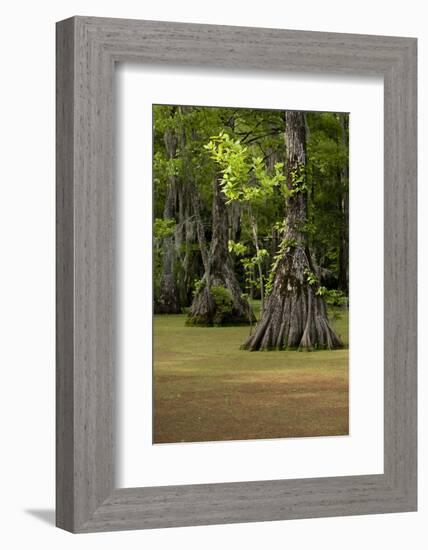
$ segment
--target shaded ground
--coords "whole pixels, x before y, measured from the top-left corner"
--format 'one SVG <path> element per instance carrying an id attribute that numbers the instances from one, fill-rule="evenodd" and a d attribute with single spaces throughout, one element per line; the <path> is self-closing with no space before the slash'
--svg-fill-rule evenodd
<path id="1" fill-rule="evenodd" d="M 154 443 L 249 439 L 330 435 L 346 435 L 348 431 L 348 350 L 305 352 L 249 352 L 238 349 L 250 331 L 248 327 L 203 328 L 185 327 L 185 315 L 155 315 L 154 334 Z M 348 312 L 341 312 L 339 318 L 333 318 L 332 324 L 346 345 L 348 340 Z"/>

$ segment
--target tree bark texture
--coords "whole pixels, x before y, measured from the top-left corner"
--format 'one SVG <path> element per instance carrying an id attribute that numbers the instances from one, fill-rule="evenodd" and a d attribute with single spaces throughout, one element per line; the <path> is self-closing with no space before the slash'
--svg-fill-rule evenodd
<path id="1" fill-rule="evenodd" d="M 162 245 L 163 261 L 159 295 L 155 298 L 155 313 L 180 313 L 185 306 L 189 306 L 192 300 L 192 295 L 194 278 L 200 274 L 201 268 L 199 255 L 194 251 L 193 244 L 198 241 L 200 216 L 198 208 L 198 218 L 193 214 L 194 208 L 195 191 L 199 201 L 199 195 L 195 187 L 192 174 L 189 167 L 190 159 L 186 149 L 186 136 L 183 128 L 179 126 L 178 128 L 168 128 L 164 134 L 164 142 L 168 159 L 173 159 L 180 155 L 183 160 L 183 169 L 179 176 L 172 174 L 167 177 L 167 190 L 163 215 L 163 219 L 171 219 L 175 221 L 174 233 L 163 240 Z"/>
<path id="2" fill-rule="evenodd" d="M 175 234 L 165 238 L 163 244 L 163 265 L 159 296 L 155 308 L 155 313 L 166 313 L 173 314 L 180 313 L 181 310 L 178 297 L 178 292 L 175 274 L 176 253 L 175 240 Z M 170 175 L 168 178 L 167 192 L 164 209 L 164 220 L 175 219 L 176 209 L 177 183 L 177 179 L 175 175 Z M 165 131 L 164 140 L 168 158 L 172 159 L 176 156 L 178 140 L 174 130 L 169 128 Z"/>
<path id="3" fill-rule="evenodd" d="M 340 339 L 329 325 L 326 306 L 322 296 L 318 294 L 319 284 L 316 279 L 316 273 L 307 244 L 304 228 L 307 216 L 307 193 L 304 183 L 304 171 L 306 164 L 306 134 L 304 112 L 285 112 L 286 130 L 286 154 L 287 166 L 286 181 L 289 191 L 286 201 L 285 227 L 282 240 L 273 270 L 271 290 L 266 302 L 262 317 L 253 333 L 243 345 L 244 349 L 254 351 L 259 350 L 312 349 L 334 349 L 342 346 Z"/>
<path id="4" fill-rule="evenodd" d="M 349 291 L 349 210 L 349 193 L 348 189 L 349 179 L 349 171 L 347 163 L 339 174 L 342 192 L 339 197 L 339 207 L 342 217 L 339 232 L 339 258 L 338 289 L 342 291 L 347 295 Z M 342 134 L 342 142 L 346 147 L 348 140 L 348 115 L 340 114 L 340 119 Z"/>
<path id="5" fill-rule="evenodd" d="M 200 240 L 201 250 L 205 268 L 205 272 L 198 291 L 195 296 L 189 312 L 188 324 L 204 326 L 238 324 L 247 324 L 254 320 L 254 315 L 247 300 L 242 296 L 242 292 L 234 271 L 228 247 L 228 237 L 229 229 L 227 208 L 224 195 L 221 189 L 220 182 L 216 179 L 213 186 L 212 223 L 212 234 L 211 245 L 208 257 L 206 253 L 206 244 Z"/>

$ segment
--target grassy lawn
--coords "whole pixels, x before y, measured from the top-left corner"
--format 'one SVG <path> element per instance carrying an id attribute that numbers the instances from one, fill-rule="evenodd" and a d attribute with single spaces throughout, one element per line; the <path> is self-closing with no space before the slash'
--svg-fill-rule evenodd
<path id="1" fill-rule="evenodd" d="M 154 322 L 154 443 L 227 440 L 334 435 L 348 434 L 348 349 L 332 351 L 302 352 L 249 352 L 238 349 L 249 333 L 249 327 L 199 328 L 185 326 L 185 315 L 157 315 Z M 347 346 L 348 340 L 348 315 L 345 310 L 332 315 L 332 324 Z"/>

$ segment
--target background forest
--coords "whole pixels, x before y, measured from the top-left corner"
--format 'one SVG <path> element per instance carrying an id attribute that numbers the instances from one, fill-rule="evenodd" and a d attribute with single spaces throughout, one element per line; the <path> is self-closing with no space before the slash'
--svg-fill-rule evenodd
<path id="1" fill-rule="evenodd" d="M 349 116 L 343 113 L 303 112 L 254 109 L 155 105 L 153 109 L 154 245 L 155 437 L 155 442 L 311 435 L 347 433 L 347 349 L 348 263 L 348 152 Z M 244 361 L 248 371 L 249 359 L 244 350 L 281 350 L 280 355 L 268 360 L 275 373 L 276 394 L 289 366 L 309 366 L 295 350 L 308 350 L 327 349 L 310 366 L 323 366 L 324 383 L 329 380 L 334 406 L 331 412 L 328 397 L 320 391 L 312 405 L 319 407 L 318 400 L 324 399 L 323 410 L 328 416 L 315 421 L 308 416 L 311 406 L 306 405 L 306 423 L 302 424 L 298 412 L 301 402 L 286 424 L 280 418 L 263 419 L 254 433 L 254 398 L 249 391 L 244 407 L 242 385 L 235 385 L 231 398 L 224 383 L 231 368 L 236 375 Z M 213 409 L 226 416 L 219 432 L 207 412 Z M 207 366 L 219 357 L 218 337 L 228 351 L 214 371 Z M 275 400 L 272 389 L 265 379 L 263 399 Z M 301 380 L 296 379 L 293 387 L 309 390 Z M 194 365 L 191 385 L 186 373 Z"/>

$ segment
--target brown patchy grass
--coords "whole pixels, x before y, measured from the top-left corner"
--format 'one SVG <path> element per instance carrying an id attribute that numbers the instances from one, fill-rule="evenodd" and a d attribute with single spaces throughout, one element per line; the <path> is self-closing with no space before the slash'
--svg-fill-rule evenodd
<path id="1" fill-rule="evenodd" d="M 348 434 L 348 350 L 305 352 L 249 352 L 238 349 L 248 333 L 248 327 L 203 328 L 185 326 L 185 315 L 155 315 L 154 332 L 154 443 L 185 442 L 344 435 Z M 348 314 L 344 312 L 332 323 L 346 344 L 348 336 Z"/>

